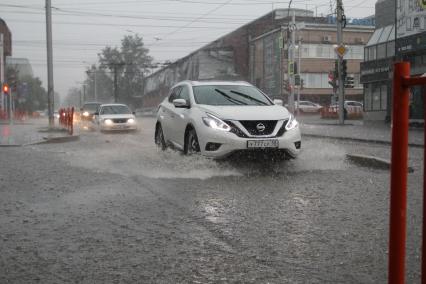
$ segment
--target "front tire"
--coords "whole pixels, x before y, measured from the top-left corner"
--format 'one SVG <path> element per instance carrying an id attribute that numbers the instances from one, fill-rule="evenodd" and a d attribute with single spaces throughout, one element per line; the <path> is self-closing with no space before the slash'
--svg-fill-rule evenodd
<path id="1" fill-rule="evenodd" d="M 191 155 L 195 153 L 199 153 L 200 152 L 200 148 L 197 135 L 195 129 L 190 129 L 187 134 L 185 138 L 185 142 L 184 153 L 187 155 Z"/>
<path id="2" fill-rule="evenodd" d="M 156 127 L 155 138 L 155 144 L 164 151 L 167 147 L 167 145 L 165 141 L 164 136 L 162 129 L 161 124 L 158 124 L 157 129 Z"/>

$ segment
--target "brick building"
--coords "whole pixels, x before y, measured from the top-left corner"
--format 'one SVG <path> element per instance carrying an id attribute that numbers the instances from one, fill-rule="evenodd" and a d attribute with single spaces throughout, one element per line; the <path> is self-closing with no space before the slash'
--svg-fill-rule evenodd
<path id="1" fill-rule="evenodd" d="M 167 94 L 168 89 L 177 82 L 185 79 L 198 80 L 220 79 L 225 80 L 244 80 L 252 83 L 273 97 L 285 97 L 286 91 L 283 83 L 286 63 L 285 52 L 279 48 L 279 39 L 281 35 L 281 29 L 288 26 L 289 18 L 287 9 L 277 9 L 210 43 L 185 57 L 154 73 L 145 79 L 143 102 L 144 107 L 155 107 Z M 329 101 L 332 90 L 327 81 L 328 73 L 334 66 L 334 57 L 333 44 L 336 40 L 336 27 L 333 17 L 315 17 L 311 11 L 292 8 L 291 13 L 295 10 L 297 23 L 304 23 L 305 27 L 298 33 L 303 40 L 301 52 L 302 60 L 302 74 L 306 87 L 301 93 L 302 98 L 309 98 L 316 101 Z M 359 63 L 363 57 L 363 47 L 374 30 L 369 21 L 361 24 L 349 24 L 344 33 L 344 42 L 350 45 L 348 56 L 353 56 L 354 60 L 349 61 L 348 71 L 353 73 L 359 82 Z M 355 95 L 357 99 L 362 100 L 362 90 L 358 84 L 357 89 L 348 91 L 348 95 Z"/>

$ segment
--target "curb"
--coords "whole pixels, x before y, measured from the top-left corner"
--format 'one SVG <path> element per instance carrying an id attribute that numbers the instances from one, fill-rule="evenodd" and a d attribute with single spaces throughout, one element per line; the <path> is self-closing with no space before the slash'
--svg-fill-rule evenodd
<path id="1" fill-rule="evenodd" d="M 75 135 L 71 136 L 66 136 L 47 138 L 49 137 L 44 137 L 42 138 L 46 140 L 34 142 L 24 144 L 21 146 L 28 146 L 45 144 L 64 143 L 68 142 L 77 141 L 81 138 L 80 137 L 79 135 Z"/>
<path id="2" fill-rule="evenodd" d="M 308 134 L 302 133 L 302 136 L 316 138 L 322 138 L 339 140 L 346 141 L 353 141 L 358 142 L 371 143 L 385 145 L 391 146 L 391 142 L 390 141 L 371 139 L 356 138 L 350 137 L 342 137 L 330 136 L 318 134 Z M 408 145 L 409 147 L 418 148 L 424 148 L 424 144 L 413 143 L 409 143 Z"/>
<path id="3" fill-rule="evenodd" d="M 24 145 L 16 144 L 0 144 L 0 148 L 5 147 L 5 148 L 8 147 L 20 147 Z"/>
<path id="4" fill-rule="evenodd" d="M 356 154 L 346 154 L 347 159 L 352 162 L 361 166 L 379 169 L 384 170 L 390 170 L 391 166 L 391 162 L 388 160 L 372 156 Z M 409 166 L 408 171 L 409 173 L 413 173 L 415 169 Z"/>

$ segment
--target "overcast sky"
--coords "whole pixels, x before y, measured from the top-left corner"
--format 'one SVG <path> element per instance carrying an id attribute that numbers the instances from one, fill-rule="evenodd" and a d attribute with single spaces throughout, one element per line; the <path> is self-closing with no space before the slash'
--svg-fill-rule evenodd
<path id="1" fill-rule="evenodd" d="M 85 76 L 85 67 L 97 61 L 97 54 L 104 46 L 119 46 L 123 35 L 137 33 L 143 37 L 144 41 L 155 61 L 175 60 L 184 56 L 203 45 L 277 8 L 286 8 L 289 2 L 269 0 L 72 0 L 52 0 L 53 11 L 54 85 L 56 90 L 64 97 L 70 87 L 78 86 Z M 13 57 L 27 57 L 31 62 L 35 75 L 41 78 L 45 86 L 47 84 L 44 0 L 2 0 L 0 4 L 0 17 L 6 21 L 12 33 Z M 374 4 L 377 0 L 344 0 L 346 16 L 360 18 L 374 14 Z M 293 0 L 293 7 L 309 9 L 325 15 L 330 13 L 330 0 Z"/>

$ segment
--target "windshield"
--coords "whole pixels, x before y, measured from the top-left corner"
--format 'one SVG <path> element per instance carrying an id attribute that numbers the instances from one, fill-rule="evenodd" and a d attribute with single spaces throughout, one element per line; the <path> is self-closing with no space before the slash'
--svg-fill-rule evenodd
<path id="1" fill-rule="evenodd" d="M 122 105 L 116 105 L 112 106 L 106 106 L 102 107 L 101 115 L 102 114 L 131 114 L 131 113 L 130 109 L 126 106 Z"/>
<path id="2" fill-rule="evenodd" d="M 233 85 L 207 85 L 203 86 L 193 86 L 194 96 L 195 100 L 197 104 L 212 105 L 222 106 L 237 105 L 245 106 L 246 105 L 272 105 L 271 101 L 261 92 L 256 88 L 251 86 Z"/>
<path id="3" fill-rule="evenodd" d="M 83 109 L 87 111 L 91 111 L 93 112 L 97 110 L 100 105 L 101 104 L 85 104 L 83 107 Z"/>

